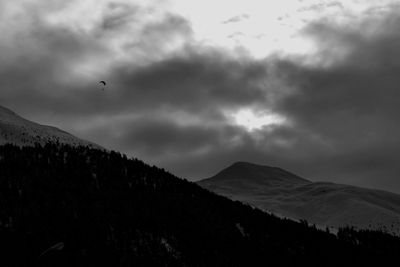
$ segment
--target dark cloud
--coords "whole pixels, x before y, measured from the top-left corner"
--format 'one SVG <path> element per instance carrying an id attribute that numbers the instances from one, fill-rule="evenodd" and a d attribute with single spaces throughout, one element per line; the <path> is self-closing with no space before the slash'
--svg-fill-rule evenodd
<path id="1" fill-rule="evenodd" d="M 149 12 L 149 11 L 139 6 L 131 4 L 123 3 L 118 3 L 112 2 L 107 5 L 107 8 L 103 11 L 103 15 L 98 26 L 97 30 L 100 34 L 104 34 L 110 31 L 113 32 L 123 30 L 127 30 L 127 26 L 128 26 L 132 23 L 138 22 L 140 17 L 143 13 Z"/>
<path id="2" fill-rule="evenodd" d="M 343 182 L 351 181 L 367 185 L 372 185 L 394 190 L 392 185 L 396 185 L 396 190 L 400 189 L 399 170 L 395 162 L 400 146 L 397 137 L 400 133 L 397 118 L 400 113 L 400 92 L 398 88 L 400 78 L 397 74 L 400 69 L 399 51 L 400 35 L 396 26 L 400 21 L 399 15 L 394 14 L 383 20 L 364 21 L 355 27 L 346 27 L 320 23 L 312 25 L 308 30 L 317 40 L 320 45 L 317 55 L 321 63 L 314 65 L 306 65 L 290 61 L 281 61 L 279 68 L 286 76 L 286 84 L 296 89 L 294 93 L 281 100 L 278 110 L 296 122 L 296 127 L 315 135 L 330 148 L 325 151 L 324 157 L 311 157 L 308 166 L 324 166 L 323 168 L 313 167 L 316 176 L 334 178 Z"/>
<path id="3" fill-rule="evenodd" d="M 296 58 L 275 56 L 261 61 L 227 53 L 216 48 L 194 43 L 190 23 L 182 17 L 168 14 L 146 22 L 142 17 L 152 11 L 135 5 L 109 4 L 92 30 L 84 31 L 66 25 L 52 24 L 43 19 L 44 10 L 28 8 L 17 16 L 20 20 L 8 20 L 7 25 L 13 25 L 11 32 L 1 25 L 5 37 L 0 42 L 0 76 L 1 80 L 0 103 L 31 119 L 61 127 L 79 136 L 143 159 L 187 178 L 200 178 L 209 176 L 235 161 L 251 161 L 257 163 L 278 166 L 316 180 L 329 180 L 388 189 L 400 192 L 400 169 L 396 161 L 400 147 L 397 117 L 400 112 L 400 92 L 397 87 L 400 81 L 400 34 L 397 30 L 400 20 L 398 15 L 393 14 L 385 19 L 375 17 L 357 24 L 342 26 L 323 21 L 310 26 L 304 31 L 316 40 L 318 50 L 313 57 Z M 242 108 L 252 108 L 262 112 L 274 112 L 286 117 L 288 123 L 249 131 L 235 123 L 229 114 Z M 98 86 L 98 80 L 108 81 L 104 92 Z M 124 39 L 117 48 L 113 42 L 122 35 Z M 97 67 L 93 73 L 87 71 L 86 64 Z M 124 57 L 118 56 L 122 50 Z"/>
<path id="4" fill-rule="evenodd" d="M 159 20 L 147 23 L 142 27 L 137 34 L 138 36 L 125 44 L 124 47 L 125 52 L 134 54 L 135 55 L 142 55 L 146 58 L 152 57 L 158 60 L 163 59 L 168 52 L 171 52 L 167 50 L 173 50 L 174 46 L 183 46 L 191 42 L 192 30 L 190 24 L 187 20 L 180 16 L 172 14 L 167 14 Z"/>
<path id="5" fill-rule="evenodd" d="M 396 29 L 400 19 L 395 13 L 383 20 L 365 21 L 357 25 L 341 26 L 324 23 L 314 24 L 307 30 L 317 41 L 320 46 L 312 65 L 309 58 L 304 60 L 276 58 L 268 63 L 273 65 L 276 72 L 265 72 L 264 75 L 270 79 L 272 74 L 279 76 L 281 89 L 290 88 L 275 104 L 266 106 L 287 117 L 291 124 L 270 130 L 265 129 L 251 133 L 241 132 L 235 136 L 239 142 L 227 147 L 221 139 L 211 138 L 220 141 L 216 144 L 212 142 L 214 149 L 203 155 L 186 155 L 178 160 L 174 158 L 167 158 L 161 163 L 186 176 L 193 177 L 206 176 L 235 160 L 246 160 L 261 163 L 280 166 L 316 180 L 327 180 L 379 188 L 394 191 L 400 191 L 399 175 L 400 169 L 396 161 L 400 147 L 398 140 L 400 129 L 397 122 L 397 117 L 400 112 L 400 93 L 397 89 L 400 79 L 397 74 L 400 69 L 399 53 L 400 35 Z M 237 102 L 237 106 L 245 106 L 254 102 Z M 223 100 L 218 100 L 211 105 L 224 104 Z M 248 90 L 249 86 L 239 87 Z M 227 92 L 227 96 L 233 93 Z"/>
<path id="6" fill-rule="evenodd" d="M 132 68 L 128 65 L 124 65 L 115 70 L 116 83 L 121 90 L 121 97 L 127 97 L 132 99 L 138 107 L 145 109 L 150 106 L 152 108 L 166 106 L 173 107 L 177 109 L 197 111 L 234 106 L 247 105 L 265 101 L 266 94 L 264 85 L 258 82 L 265 77 L 267 70 L 263 64 L 253 63 L 247 63 L 228 58 L 221 53 L 210 51 L 201 52 L 197 51 L 188 51 L 190 52 L 160 61 L 143 68 Z"/>
<path id="7" fill-rule="evenodd" d="M 12 30 L 8 29 L 3 34 L 9 37 L 0 42 L 0 75 L 3 89 L 0 96 L 2 103 L 25 113 L 39 113 L 46 110 L 65 115 L 72 114 L 84 116 L 91 113 L 104 112 L 117 112 L 130 105 L 141 103 L 140 96 L 130 90 L 138 86 L 124 82 L 129 77 L 123 77 L 122 68 L 129 68 L 131 73 L 124 71 L 125 75 L 135 75 L 137 65 L 144 64 L 144 69 L 148 68 L 146 60 L 140 57 L 130 59 L 127 64 L 113 58 L 116 52 L 110 47 L 109 39 L 105 38 L 105 33 L 109 34 L 117 32 L 135 16 L 126 10 L 141 9 L 131 5 L 127 7 L 114 4 L 109 4 L 108 9 L 117 10 L 110 13 L 105 12 L 100 27 L 95 27 L 90 31 L 84 31 L 65 25 L 48 23 L 42 16 L 46 11 L 36 6 L 32 7 L 28 5 L 20 11 L 20 20 Z M 168 46 L 179 33 L 184 37 L 190 33 L 190 26 L 180 17 L 169 14 L 155 22 L 144 23 L 138 31 L 139 36 L 133 37 L 141 41 L 135 45 L 137 53 L 145 53 L 149 49 L 148 57 L 155 55 L 162 56 L 164 46 Z M 104 95 L 99 94 L 97 84 L 100 79 L 110 81 L 108 90 Z M 96 67 L 97 71 L 91 72 L 85 69 L 85 63 Z M 121 12 L 127 16 L 119 17 Z M 128 37 L 127 43 L 131 42 Z"/>
<path id="8" fill-rule="evenodd" d="M 192 30 L 190 24 L 187 20 L 182 17 L 175 15 L 171 14 L 167 14 L 161 21 L 156 22 L 147 24 L 143 29 L 144 35 L 153 37 L 160 41 L 165 40 L 169 35 L 173 34 L 182 35 L 180 34 L 188 35 L 192 35 Z"/>

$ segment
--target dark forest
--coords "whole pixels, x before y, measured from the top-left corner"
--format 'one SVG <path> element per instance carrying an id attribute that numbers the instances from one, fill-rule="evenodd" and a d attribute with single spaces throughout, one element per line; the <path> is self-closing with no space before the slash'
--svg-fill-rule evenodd
<path id="1" fill-rule="evenodd" d="M 340 229 L 337 235 L 320 230 L 304 221 L 300 223 L 287 219 L 283 219 L 244 204 L 214 194 L 189 181 L 176 177 L 164 170 L 118 153 L 83 147 L 76 147 L 58 144 L 29 147 L 6 145 L 0 147 L 0 265 L 5 266 L 300 266 L 355 266 L 376 265 L 398 259 L 400 248 L 400 239 L 383 232 L 355 230 L 350 228 Z"/>

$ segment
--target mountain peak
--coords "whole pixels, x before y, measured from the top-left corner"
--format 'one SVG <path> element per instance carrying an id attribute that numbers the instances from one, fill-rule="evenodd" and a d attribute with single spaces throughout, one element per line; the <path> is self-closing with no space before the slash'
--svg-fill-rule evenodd
<path id="1" fill-rule="evenodd" d="M 29 146 L 37 143 L 44 144 L 48 142 L 87 146 L 95 148 L 102 148 L 98 145 L 74 136 L 55 127 L 43 125 L 33 122 L 23 118 L 11 110 L 0 105 L 0 145 L 8 143 L 19 145 L 25 145 Z"/>
<path id="2" fill-rule="evenodd" d="M 266 166 L 245 162 L 236 162 L 209 179 L 198 181 L 199 185 L 209 190 L 235 200 L 241 201 L 284 217 L 292 218 L 298 220 L 306 220 L 317 225 L 337 228 L 350 225 L 361 228 L 370 229 L 387 229 L 400 236 L 400 196 L 392 193 L 340 184 L 324 182 L 312 182 L 279 168 Z"/>
<path id="3" fill-rule="evenodd" d="M 290 184 L 309 183 L 310 181 L 277 167 L 273 167 L 246 162 L 240 161 L 234 163 L 225 169 L 224 169 L 212 177 L 202 181 L 216 180 L 223 181 L 241 181 L 261 183 L 265 184 L 266 183 L 281 183 Z"/>

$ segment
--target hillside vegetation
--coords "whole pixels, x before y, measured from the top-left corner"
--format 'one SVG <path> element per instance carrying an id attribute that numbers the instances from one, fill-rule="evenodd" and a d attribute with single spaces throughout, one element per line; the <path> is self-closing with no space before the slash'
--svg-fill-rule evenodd
<path id="1" fill-rule="evenodd" d="M 341 229 L 337 236 L 308 225 L 276 217 L 257 209 L 212 193 L 195 184 L 176 177 L 162 169 L 150 166 L 137 159 L 130 159 L 116 152 L 108 152 L 89 148 L 64 145 L 48 144 L 44 146 L 22 147 L 11 145 L 0 146 L 0 266 L 297 266 L 305 264 L 309 266 L 364 266 L 397 259 L 400 248 L 400 239 L 380 232 Z"/>

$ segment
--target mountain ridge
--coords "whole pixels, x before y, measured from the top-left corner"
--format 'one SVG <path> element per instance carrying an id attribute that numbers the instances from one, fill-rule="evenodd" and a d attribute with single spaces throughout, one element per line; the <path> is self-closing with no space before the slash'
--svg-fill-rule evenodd
<path id="1" fill-rule="evenodd" d="M 202 187 L 232 199 L 246 203 L 281 216 L 297 220 L 306 220 L 317 225 L 337 228 L 350 225 L 358 228 L 365 229 L 385 230 L 400 235 L 400 195 L 385 191 L 328 182 L 313 182 L 276 167 L 271 167 L 249 163 L 235 163 L 211 177 L 196 182 Z M 232 166 L 234 171 L 240 167 L 239 176 L 228 177 L 232 172 Z M 282 179 L 278 174 L 284 174 Z M 265 177 L 265 182 L 259 179 Z M 259 169 L 255 172 L 253 168 Z M 261 176 L 259 172 L 264 172 Z"/>
<path id="2" fill-rule="evenodd" d="M 397 259 L 400 248 L 400 238 L 380 232 L 362 231 L 347 228 L 338 230 L 336 235 L 309 225 L 277 217 L 239 202 L 235 202 L 204 189 L 194 183 L 179 178 L 154 166 L 150 166 L 137 159 L 129 159 L 117 152 L 60 144 L 47 143 L 43 146 L 21 147 L 9 144 L 0 147 L 0 204 L 0 236 L 1 266 L 189 266 L 258 266 L 262 265 L 281 266 L 336 266 L 344 264 L 354 266 L 387 265 Z"/>
<path id="3" fill-rule="evenodd" d="M 77 137 L 67 132 L 56 127 L 40 124 L 26 119 L 6 107 L 0 106 L 0 145 L 9 143 L 17 145 L 28 146 L 36 145 L 34 143 L 44 144 L 48 142 L 57 143 L 63 143 L 78 146 L 80 145 L 94 148 L 103 149 L 100 145 L 94 143 Z"/>
<path id="4" fill-rule="evenodd" d="M 209 179 L 227 180 L 242 179 L 244 175 L 248 175 L 250 171 L 252 175 L 252 179 L 263 180 L 267 180 L 267 179 L 271 182 L 275 180 L 286 181 L 294 183 L 306 183 L 310 182 L 310 181 L 278 167 L 274 167 L 256 164 L 242 161 L 238 161 L 209 178 L 204 179 L 201 181 L 205 181 Z M 268 169 L 268 175 L 263 171 Z"/>

